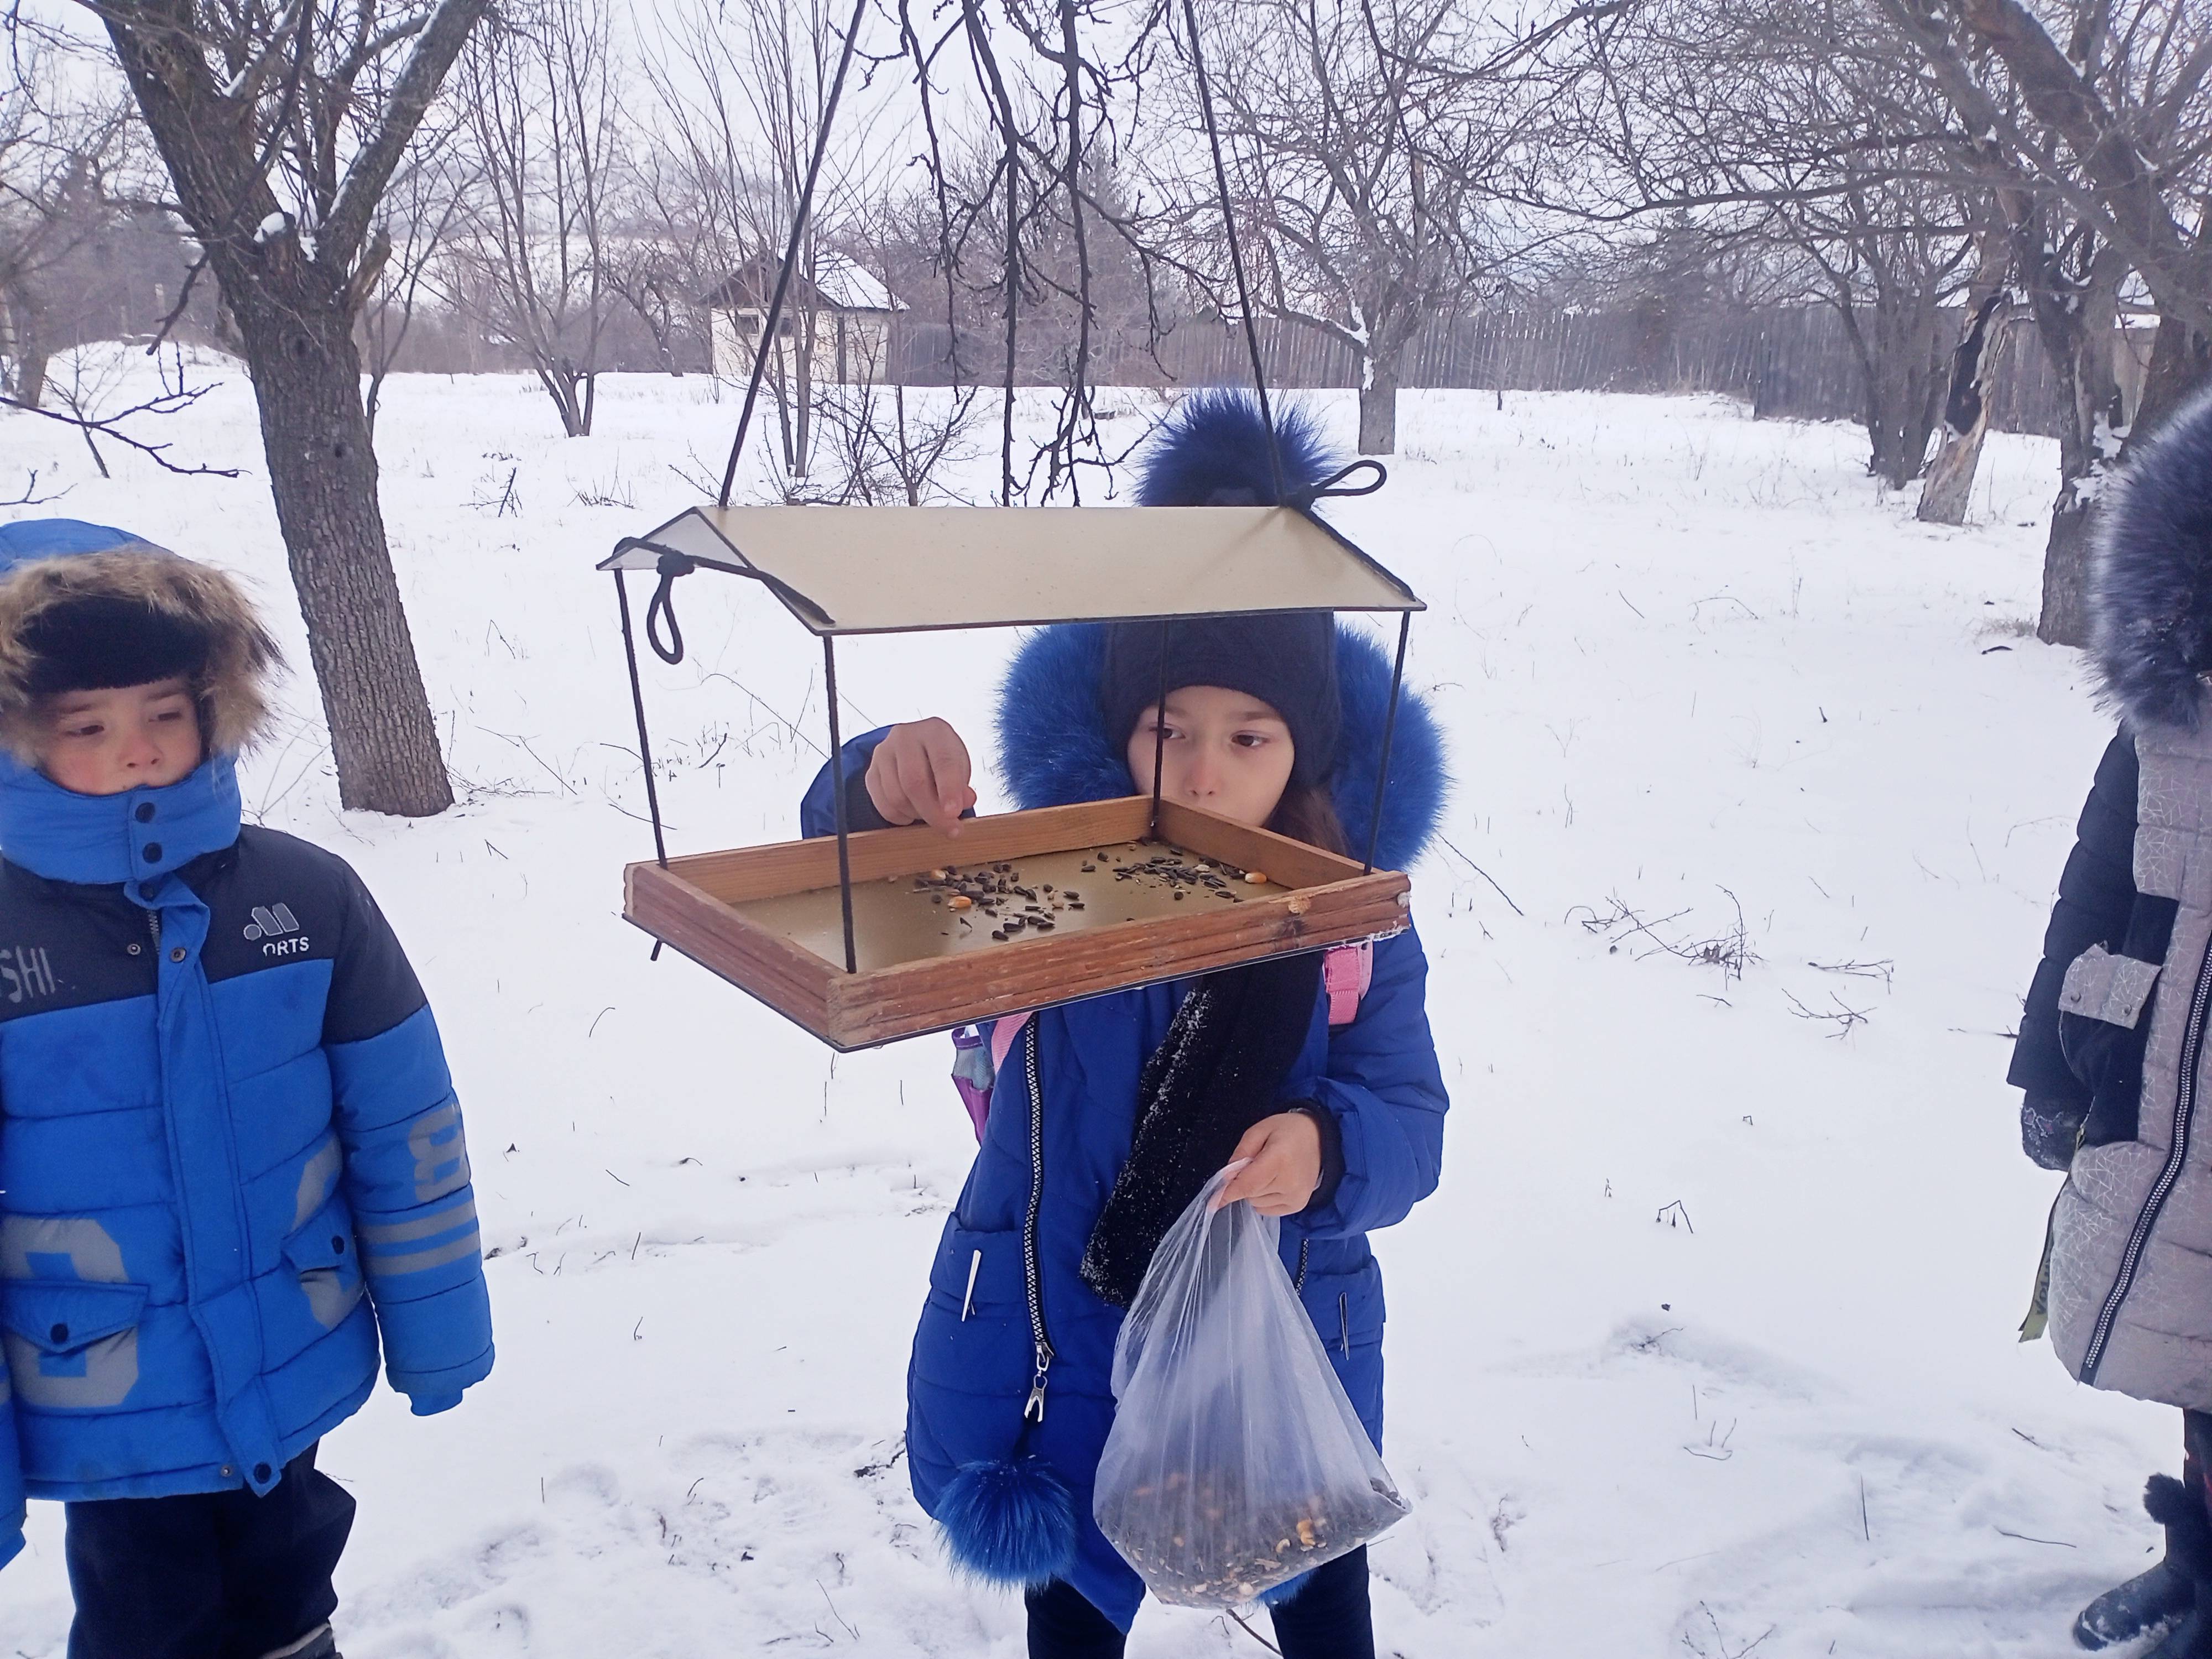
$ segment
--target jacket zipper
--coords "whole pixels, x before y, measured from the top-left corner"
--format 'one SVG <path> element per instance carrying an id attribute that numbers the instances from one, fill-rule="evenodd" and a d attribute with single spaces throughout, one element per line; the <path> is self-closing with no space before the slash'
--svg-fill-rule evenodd
<path id="1" fill-rule="evenodd" d="M 2085 1354 L 2081 1376 L 2082 1382 L 2093 1384 L 2120 1309 L 2127 1297 L 2149 1237 L 2185 1163 L 2193 1118 L 2197 1066 L 2202 1049 L 2209 1001 L 2212 1003 L 2212 941 L 2209 943 L 2198 972 L 2179 1058 L 2179 1079 L 2168 1156 L 2131 1232 L 2118 1273 L 2101 1309 Z"/>
<path id="2" fill-rule="evenodd" d="M 1031 1187 L 1024 1222 L 1023 1240 L 1026 1294 L 1034 1346 L 1035 1366 L 1032 1386 L 1024 1410 L 1024 1420 L 1042 1424 L 1048 1370 L 1054 1355 L 1044 1321 L 1037 1251 L 1037 1236 L 1043 1176 L 1043 1108 L 1039 1062 L 1038 1019 L 1031 1018 L 1024 1039 L 1030 1090 L 1030 1139 Z"/>
<path id="3" fill-rule="evenodd" d="M 1310 1237 L 1301 1240 L 1297 1269 L 1294 1281 L 1294 1292 L 1302 1293 L 1306 1280 L 1311 1241 Z"/>

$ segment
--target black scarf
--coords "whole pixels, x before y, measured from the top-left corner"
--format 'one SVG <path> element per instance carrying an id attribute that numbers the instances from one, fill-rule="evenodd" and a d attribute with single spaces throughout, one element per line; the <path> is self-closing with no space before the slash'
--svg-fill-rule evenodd
<path id="1" fill-rule="evenodd" d="M 1322 955 L 1310 953 L 1267 960 L 1205 976 L 1188 993 L 1163 1042 L 1143 1068 L 1133 1145 L 1087 1244 L 1079 1270 L 1085 1283 L 1110 1304 L 1128 1307 L 1164 1235 L 1228 1159 L 1250 1126 L 1284 1108 L 1279 1091 L 1311 1026 L 1322 972 Z"/>

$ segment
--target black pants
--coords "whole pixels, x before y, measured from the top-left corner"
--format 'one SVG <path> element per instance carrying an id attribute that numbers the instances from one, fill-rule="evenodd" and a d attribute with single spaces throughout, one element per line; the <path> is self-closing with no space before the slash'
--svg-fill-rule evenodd
<path id="1" fill-rule="evenodd" d="M 1284 1659 L 1374 1659 L 1367 1555 L 1364 1547 L 1316 1569 L 1295 1599 L 1271 1610 L 1277 1642 Z M 1029 1659 L 1121 1659 L 1126 1638 L 1087 1599 L 1064 1581 L 1057 1581 L 1027 1595 Z"/>
<path id="2" fill-rule="evenodd" d="M 313 1447 L 289 1463 L 277 1486 L 262 1498 L 245 1489 L 152 1498 L 127 1498 L 67 1504 L 65 1554 L 76 1611 L 68 1644 L 68 1659 L 256 1659 L 294 1643 L 328 1620 L 337 1602 L 331 1579 L 352 1524 L 355 1501 L 339 1485 L 313 1468 Z"/>

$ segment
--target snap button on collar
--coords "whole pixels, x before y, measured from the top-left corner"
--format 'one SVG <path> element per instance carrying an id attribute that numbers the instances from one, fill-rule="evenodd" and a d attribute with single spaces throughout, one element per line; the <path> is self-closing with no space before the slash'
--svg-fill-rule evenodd
<path id="1" fill-rule="evenodd" d="M 134 815 L 137 821 L 142 823 L 150 823 L 155 818 L 157 808 L 152 801 L 143 801 L 136 806 Z"/>

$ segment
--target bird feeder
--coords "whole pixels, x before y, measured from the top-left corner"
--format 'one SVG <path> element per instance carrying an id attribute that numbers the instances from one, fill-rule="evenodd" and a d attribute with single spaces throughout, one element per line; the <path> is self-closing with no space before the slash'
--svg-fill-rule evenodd
<path id="1" fill-rule="evenodd" d="M 1162 798 L 1141 796 L 974 818 L 954 837 L 926 825 L 859 832 L 848 829 L 836 679 L 836 643 L 849 635 L 1090 622 L 1143 622 L 1294 611 L 1397 614 L 1401 623 L 1379 780 L 1387 778 L 1411 613 L 1425 608 L 1407 585 L 1303 507 L 899 507 L 701 505 L 617 547 L 599 568 L 614 572 L 657 854 L 625 870 L 625 919 L 842 1051 L 1261 959 L 1395 933 L 1407 924 L 1408 878 L 1374 869 L 1372 833 L 1363 860 L 1344 857 Z M 809 841 L 669 856 L 660 816 L 626 577 L 635 571 L 658 577 L 645 631 L 657 655 L 673 664 L 684 653 L 672 592 L 679 579 L 709 571 L 762 583 L 823 646 L 836 834 Z"/>

